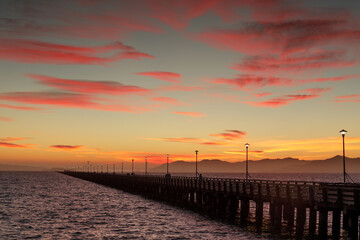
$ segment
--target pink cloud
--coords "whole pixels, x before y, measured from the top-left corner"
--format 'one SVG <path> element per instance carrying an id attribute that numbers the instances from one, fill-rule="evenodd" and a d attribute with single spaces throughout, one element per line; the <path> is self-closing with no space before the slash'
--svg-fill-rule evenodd
<path id="1" fill-rule="evenodd" d="M 5 142 L 0 142 L 0 146 L 2 147 L 17 148 L 27 148 L 27 146 L 16 144 Z"/>
<path id="2" fill-rule="evenodd" d="M 263 93 L 254 93 L 254 96 L 259 97 L 257 98 L 265 97 L 273 94 L 269 92 L 265 92 Z"/>
<path id="3" fill-rule="evenodd" d="M 182 112 L 176 111 L 172 113 L 183 115 L 193 117 L 197 117 L 195 118 L 206 116 L 202 113 L 196 112 Z"/>
<path id="4" fill-rule="evenodd" d="M 32 107 L 16 106 L 5 104 L 0 104 L 0 108 L 7 108 L 19 110 L 42 110 L 39 108 Z"/>
<path id="5" fill-rule="evenodd" d="M 353 78 L 360 76 L 358 75 L 347 75 L 343 76 L 335 77 L 326 78 L 322 78 L 312 79 L 302 80 L 301 83 L 306 83 L 319 82 L 319 83 L 331 81 L 332 82 L 347 80 Z"/>
<path id="6" fill-rule="evenodd" d="M 144 53 L 136 51 L 125 51 L 127 52 L 123 52 L 113 57 L 112 60 L 117 61 L 117 60 L 126 59 L 142 60 L 142 58 L 156 58 L 156 57 L 149 54 Z"/>
<path id="7" fill-rule="evenodd" d="M 0 121 L 10 122 L 14 121 L 14 119 L 6 117 L 1 117 L 0 115 Z"/>
<path id="8" fill-rule="evenodd" d="M 84 146 L 77 145 L 79 146 L 65 145 L 53 145 L 49 147 L 57 149 L 66 150 L 66 151 L 69 150 L 73 150 L 78 149 Z"/>
<path id="9" fill-rule="evenodd" d="M 358 94 L 352 94 L 350 95 L 336 96 L 337 100 L 334 101 L 336 102 L 340 102 L 344 103 L 345 102 L 351 102 L 355 103 L 360 102 L 360 95 Z"/>
<path id="10" fill-rule="evenodd" d="M 206 13 L 210 9 L 211 9 L 218 0 L 199 0 L 195 1 L 189 0 L 176 1 L 158 0 L 154 0 L 152 1 L 148 1 L 150 7 L 153 13 L 151 16 L 160 20 L 175 29 L 180 30 L 184 28 L 188 25 L 191 20 Z"/>
<path id="11" fill-rule="evenodd" d="M 131 85 L 124 85 L 120 83 L 112 81 L 98 81 L 76 80 L 64 79 L 41 75 L 34 75 L 30 74 L 32 75 L 27 75 L 28 77 L 39 80 L 40 83 L 46 85 L 56 88 L 68 91 L 82 93 L 93 93 L 113 95 L 136 94 L 148 93 L 151 90 L 140 87 Z"/>
<path id="12" fill-rule="evenodd" d="M 174 85 L 172 86 L 163 86 L 156 88 L 160 91 L 176 91 L 174 92 L 180 91 L 191 92 L 193 91 L 204 90 L 204 88 L 195 86 L 184 86 Z"/>
<path id="13" fill-rule="evenodd" d="M 333 90 L 330 88 L 310 88 L 308 89 L 304 89 L 297 92 L 302 93 L 309 93 L 313 94 L 313 95 L 322 93 L 327 92 Z"/>
<path id="14" fill-rule="evenodd" d="M 249 90 L 266 86 L 290 86 L 294 83 L 293 80 L 283 78 L 271 77 L 266 77 L 244 74 L 240 74 L 242 75 L 237 75 L 237 78 L 218 78 L 214 80 L 212 80 L 212 83 L 217 84 L 223 84 L 236 86 L 238 89 Z"/>
<path id="15" fill-rule="evenodd" d="M 329 68 L 340 67 L 346 67 L 351 66 L 355 64 L 355 60 L 347 60 L 345 57 L 346 52 L 342 51 L 329 51 L 319 50 L 313 53 L 311 52 L 302 52 L 289 55 L 270 55 L 266 56 L 262 55 L 252 56 L 246 57 L 241 63 L 234 66 L 233 68 L 238 70 L 250 72 L 257 71 L 267 72 L 276 71 L 297 71 L 311 69 Z"/>
<path id="16" fill-rule="evenodd" d="M 275 22 L 250 22 L 237 29 L 221 29 L 204 32 L 197 35 L 195 39 L 221 49 L 226 49 L 252 55 L 277 55 L 295 53 L 300 51 L 307 50 L 317 47 L 322 47 L 325 45 L 343 43 L 355 45 L 360 36 L 360 30 L 346 30 L 348 21 L 332 19 L 324 20 L 311 20 L 303 19 L 301 20 L 295 20 Z"/>
<path id="17" fill-rule="evenodd" d="M 225 132 L 216 134 L 211 134 L 209 135 L 217 138 L 221 138 L 227 140 L 235 140 L 243 138 L 246 136 L 246 133 L 242 131 L 236 130 L 226 130 Z"/>
<path id="18" fill-rule="evenodd" d="M 181 105 L 182 103 L 176 99 L 168 97 L 154 97 L 156 98 L 151 98 L 152 101 L 162 102 L 174 105 Z"/>
<path id="19" fill-rule="evenodd" d="M 124 112 L 129 112 L 148 111 L 148 109 L 131 106 L 119 105 L 105 105 L 96 101 L 101 100 L 86 94 L 71 93 L 55 92 L 12 92 L 0 94 L 0 100 L 4 100 L 8 101 L 39 105 L 51 105 L 61 107 L 90 109 L 107 111 Z"/>
<path id="20" fill-rule="evenodd" d="M 111 62 L 118 61 L 122 59 L 132 59 L 141 60 L 141 58 L 155 58 L 148 54 L 142 53 L 135 50 L 131 47 L 118 42 L 102 46 L 88 47 L 83 47 L 67 45 L 55 44 L 39 41 L 16 39 L 10 39 L 0 38 L 0 59 L 8 60 L 12 61 L 30 63 L 61 64 L 74 64 L 97 65 L 105 65 Z M 100 57 L 100 54 L 105 53 L 110 51 L 114 54 L 109 57 Z"/>
<path id="21" fill-rule="evenodd" d="M 352 94 L 350 95 L 336 96 L 336 98 L 344 99 L 355 98 L 360 97 L 360 95 L 358 94 Z"/>
<path id="22" fill-rule="evenodd" d="M 159 80 L 166 81 L 176 83 L 180 82 L 181 75 L 177 73 L 170 72 L 158 71 L 153 71 L 149 72 L 141 72 L 135 73 L 139 75 L 148 76 Z"/>
<path id="23" fill-rule="evenodd" d="M 31 5 L 17 4 L 10 2 L 4 5 L 4 7 L 11 10 L 12 14 L 0 19 L 0 27 L 7 35 L 24 36 L 41 36 L 45 35 L 55 37 L 62 37 L 94 39 L 117 39 L 133 32 L 149 32 L 158 33 L 162 31 L 155 23 L 146 17 L 148 15 L 149 7 L 145 1 L 139 2 L 126 2 L 126 4 L 118 1 L 89 4 L 79 4 L 80 1 L 72 1 L 62 5 L 48 1 L 41 4 Z"/>
<path id="24" fill-rule="evenodd" d="M 316 95 L 300 94 L 295 94 L 291 95 L 286 95 L 266 101 L 260 102 L 244 102 L 246 103 L 254 106 L 267 107 L 278 107 L 282 106 L 287 105 L 296 101 L 311 99 L 317 98 L 321 96 L 320 95 Z"/>

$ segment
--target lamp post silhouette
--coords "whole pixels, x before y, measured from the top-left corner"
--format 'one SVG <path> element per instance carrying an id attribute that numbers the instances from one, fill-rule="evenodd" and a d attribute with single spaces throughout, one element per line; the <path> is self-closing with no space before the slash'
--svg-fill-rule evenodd
<path id="1" fill-rule="evenodd" d="M 246 183 L 248 180 L 248 150 L 249 144 L 247 143 L 245 144 L 246 148 Z"/>
<path id="2" fill-rule="evenodd" d="M 198 169 L 197 171 L 198 167 L 197 168 L 198 160 L 198 152 L 200 151 L 197 150 L 195 151 L 196 155 L 196 179 L 198 176 Z"/>
<path id="3" fill-rule="evenodd" d="M 132 170 L 131 175 L 134 175 L 134 159 L 132 159 Z"/>
<path id="4" fill-rule="evenodd" d="M 147 157 L 145 157 L 145 175 L 147 175 Z"/>
<path id="5" fill-rule="evenodd" d="M 122 165 L 121 172 L 123 175 L 123 161 L 122 159 L 122 163 L 121 167 Z"/>
<path id="6" fill-rule="evenodd" d="M 343 129 L 339 132 L 342 134 L 343 144 L 343 181 L 345 184 L 346 180 L 346 172 L 345 168 L 346 170 L 345 165 L 345 135 L 347 131 Z"/>
<path id="7" fill-rule="evenodd" d="M 169 173 L 169 154 L 167 154 L 167 171 L 166 175 L 170 174 Z"/>

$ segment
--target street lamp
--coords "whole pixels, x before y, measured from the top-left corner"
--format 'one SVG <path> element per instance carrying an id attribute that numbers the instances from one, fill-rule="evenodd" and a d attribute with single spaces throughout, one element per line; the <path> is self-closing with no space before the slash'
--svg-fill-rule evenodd
<path id="1" fill-rule="evenodd" d="M 134 175 L 134 159 L 132 159 L 132 171 L 131 175 Z"/>
<path id="2" fill-rule="evenodd" d="M 169 154 L 167 154 L 167 175 L 166 173 L 167 177 L 169 173 Z"/>
<path id="3" fill-rule="evenodd" d="M 197 164 L 198 160 L 198 152 L 200 151 L 196 150 L 195 152 L 196 154 L 196 179 L 198 176 Z"/>
<path id="4" fill-rule="evenodd" d="M 248 150 L 249 144 L 247 143 L 245 144 L 246 148 L 246 183 L 248 180 Z"/>
<path id="5" fill-rule="evenodd" d="M 145 157 L 145 175 L 147 175 L 147 157 Z"/>
<path id="6" fill-rule="evenodd" d="M 343 129 L 339 132 L 342 134 L 343 144 L 343 180 L 345 184 L 346 181 L 346 177 L 345 162 L 345 135 L 347 131 Z"/>

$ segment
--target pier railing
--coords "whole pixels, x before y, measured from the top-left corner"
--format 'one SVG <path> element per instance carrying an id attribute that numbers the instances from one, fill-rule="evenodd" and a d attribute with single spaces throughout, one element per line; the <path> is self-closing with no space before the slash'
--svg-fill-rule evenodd
<path id="1" fill-rule="evenodd" d="M 65 174 L 113 187 L 159 200 L 190 208 L 209 215 L 234 221 L 238 219 L 241 225 L 246 225 L 249 215 L 249 202 L 253 201 L 256 205 L 256 225 L 261 228 L 263 220 L 263 207 L 266 202 L 270 208 L 271 229 L 275 232 L 281 231 L 284 226 L 290 227 L 294 226 L 297 235 L 301 236 L 304 232 L 305 223 L 307 222 L 308 237 L 315 236 L 324 240 L 328 235 L 328 212 L 332 212 L 332 229 L 331 236 L 335 239 L 339 238 L 342 218 L 342 227 L 350 239 L 358 239 L 358 230 L 359 222 L 358 217 L 360 213 L 360 184 L 342 184 L 306 181 L 285 181 L 256 179 L 244 180 L 246 179 L 180 177 L 181 176 L 169 177 L 154 175 L 132 175 L 100 173 L 66 172 Z"/>

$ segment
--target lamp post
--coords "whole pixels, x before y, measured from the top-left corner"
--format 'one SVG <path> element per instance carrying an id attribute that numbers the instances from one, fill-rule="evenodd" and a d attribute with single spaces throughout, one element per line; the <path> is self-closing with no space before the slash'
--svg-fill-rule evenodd
<path id="1" fill-rule="evenodd" d="M 198 176 L 197 164 L 198 160 L 198 152 L 200 151 L 196 150 L 195 152 L 196 154 L 196 179 Z"/>
<path id="2" fill-rule="evenodd" d="M 169 154 L 167 154 L 167 176 L 169 173 Z"/>
<path id="3" fill-rule="evenodd" d="M 147 157 L 145 157 L 145 175 L 147 175 Z"/>
<path id="4" fill-rule="evenodd" d="M 132 159 L 132 170 L 131 175 L 134 175 L 134 159 Z"/>
<path id="5" fill-rule="evenodd" d="M 121 167 L 122 170 L 121 171 L 123 175 L 123 159 L 122 161 L 122 169 Z"/>
<path id="6" fill-rule="evenodd" d="M 248 180 L 248 150 L 249 144 L 247 143 L 245 144 L 246 148 L 246 183 Z"/>
<path id="7" fill-rule="evenodd" d="M 347 131 L 343 129 L 339 132 L 342 134 L 343 144 L 343 181 L 345 184 L 346 180 L 346 176 L 345 163 L 345 135 Z"/>

